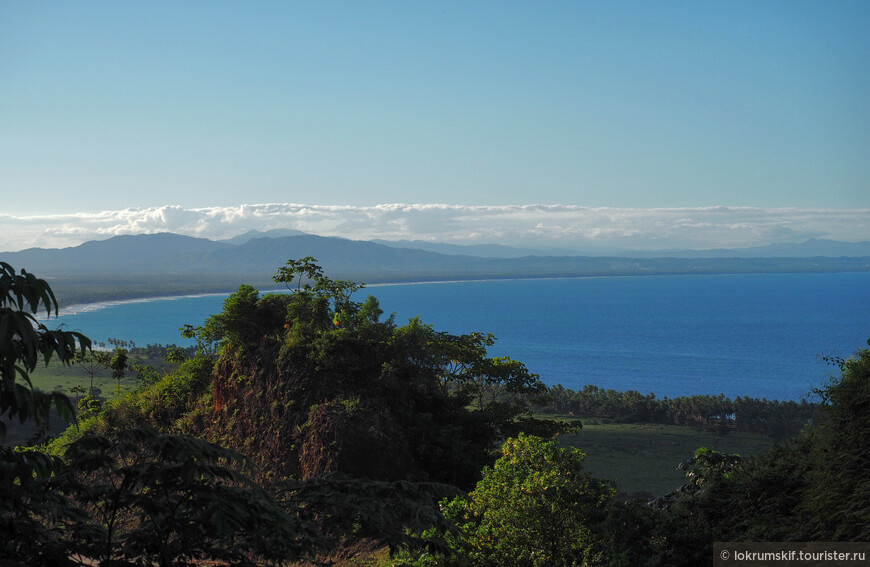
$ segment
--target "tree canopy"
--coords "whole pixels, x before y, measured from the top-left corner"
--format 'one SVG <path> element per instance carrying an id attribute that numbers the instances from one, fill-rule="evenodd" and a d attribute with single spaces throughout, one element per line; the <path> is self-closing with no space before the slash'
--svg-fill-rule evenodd
<path id="1" fill-rule="evenodd" d="M 246 284 L 224 302 L 224 309 L 191 333 L 218 354 L 211 399 L 212 418 L 201 433 L 211 439 L 237 443 L 258 460 L 266 475 L 312 478 L 339 472 L 362 478 L 385 480 L 407 479 L 436 481 L 468 486 L 474 482 L 500 442 L 521 427 L 557 431 L 567 426 L 531 418 L 529 403 L 546 391 L 538 376 L 529 372 L 523 364 L 505 357 L 489 357 L 486 350 L 496 339 L 485 333 L 457 335 L 436 331 L 416 318 L 399 327 L 392 316 L 385 318 L 377 300 L 370 296 L 360 303 L 351 297 L 363 285 L 328 279 L 310 258 L 290 262 L 275 275 L 275 282 L 296 282 L 288 287 L 291 293 L 263 295 Z"/>
<path id="2" fill-rule="evenodd" d="M 58 314 L 58 303 L 48 283 L 23 269 L 19 272 L 6 262 L 0 262 L 0 416 L 18 420 L 23 423 L 31 418 L 40 424 L 48 419 L 50 407 L 54 406 L 63 418 L 73 422 L 75 414 L 73 403 L 60 392 L 46 393 L 34 390 L 29 377 L 40 361 L 46 364 L 54 357 L 66 364 L 72 363 L 78 348 L 83 355 L 90 346 L 90 340 L 80 333 L 58 329 L 50 330 L 35 317 L 43 308 L 47 316 Z M 5 437 L 6 425 L 0 420 L 0 441 Z"/>
<path id="3" fill-rule="evenodd" d="M 582 472 L 583 453 L 575 449 L 558 447 L 556 442 L 522 434 L 506 440 L 501 449 L 501 456 L 492 466 L 484 469 L 482 478 L 466 498 L 461 497 L 442 504 L 446 514 L 458 527 L 459 532 L 446 534 L 446 541 L 453 551 L 466 557 L 473 566 L 493 566 L 534 567 L 540 565 L 577 565 L 598 564 L 604 552 L 601 539 L 592 529 L 604 517 L 606 508 L 615 491 L 608 483 L 590 477 Z"/>

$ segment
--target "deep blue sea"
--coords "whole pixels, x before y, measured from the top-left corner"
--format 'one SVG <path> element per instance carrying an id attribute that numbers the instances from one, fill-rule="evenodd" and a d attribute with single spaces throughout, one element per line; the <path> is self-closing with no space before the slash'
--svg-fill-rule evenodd
<path id="1" fill-rule="evenodd" d="M 671 397 L 680 395 L 705 394 L 798 400 L 838 371 L 820 359 L 827 354 L 847 357 L 870 339 L 870 273 L 845 273 L 580 278 L 433 283 L 371 286 L 356 294 L 359 301 L 369 294 L 377 297 L 386 314 L 394 312 L 399 325 L 416 315 L 436 329 L 458 334 L 474 331 L 492 332 L 498 340 L 489 354 L 519 359 L 546 382 L 576 389 L 588 384 Z M 94 305 L 69 309 L 59 319 L 46 322 L 51 329 L 59 323 L 99 341 L 112 337 L 134 341 L 140 346 L 151 343 L 185 344 L 177 330 L 185 323 L 200 325 L 209 314 L 220 311 L 225 294 Z"/>

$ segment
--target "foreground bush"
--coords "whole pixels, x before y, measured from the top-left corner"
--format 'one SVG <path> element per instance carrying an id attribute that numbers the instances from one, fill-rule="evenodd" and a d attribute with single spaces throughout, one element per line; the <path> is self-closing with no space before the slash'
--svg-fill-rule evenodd
<path id="1" fill-rule="evenodd" d="M 575 449 L 558 447 L 555 442 L 522 434 L 517 437 L 508 439 L 501 448 L 501 456 L 492 467 L 484 468 L 482 479 L 468 496 L 442 502 L 442 509 L 446 517 L 454 522 L 456 530 L 432 534 L 432 543 L 449 549 L 446 553 L 422 554 L 410 563 L 417 564 L 532 567 L 540 565 L 587 565 L 606 564 L 603 542 L 593 528 L 605 518 L 607 504 L 616 493 L 610 484 L 590 477 L 582 472 L 583 453 Z"/>

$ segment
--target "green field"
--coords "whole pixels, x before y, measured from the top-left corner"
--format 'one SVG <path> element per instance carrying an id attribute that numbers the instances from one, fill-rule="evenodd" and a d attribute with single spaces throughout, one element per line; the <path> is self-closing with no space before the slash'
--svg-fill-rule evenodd
<path id="1" fill-rule="evenodd" d="M 583 428 L 578 433 L 562 435 L 560 439 L 563 445 L 575 447 L 586 453 L 585 468 L 592 476 L 615 480 L 620 491 L 629 494 L 643 493 L 657 497 L 677 488 L 686 482 L 685 473 L 676 469 L 679 463 L 692 457 L 695 449 L 702 446 L 726 453 L 737 453 L 743 456 L 762 453 L 775 443 L 771 438 L 758 434 L 735 432 L 725 434 L 699 431 L 689 427 L 657 424 L 641 424 L 607 423 L 603 420 L 584 420 Z"/>
<path id="2" fill-rule="evenodd" d="M 87 389 L 90 387 L 90 378 L 83 368 L 77 365 L 65 366 L 54 361 L 47 366 L 40 364 L 30 376 L 34 387 L 43 391 L 60 390 L 71 396 L 73 395 L 73 388 L 77 386 Z M 94 376 L 94 387 L 101 392 L 101 396 L 109 398 L 113 397 L 116 389 L 119 385 L 118 381 L 112 379 L 111 370 L 102 370 Z M 136 387 L 135 373 L 129 369 L 125 378 L 121 379 L 120 384 L 122 390 L 127 391 Z M 134 357 L 143 364 L 152 364 L 159 370 L 162 366 L 164 361 L 150 361 L 146 359 L 140 360 L 139 357 Z"/>
<path id="3" fill-rule="evenodd" d="M 90 387 L 90 377 L 84 369 L 76 364 L 66 366 L 54 360 L 47 366 L 40 363 L 30 375 L 31 382 L 35 388 L 46 392 L 60 390 L 72 398 L 77 398 L 76 387 L 83 388 L 85 395 Z M 95 374 L 93 383 L 97 396 L 108 399 L 115 397 L 118 387 L 123 393 L 135 389 L 138 385 L 135 371 L 128 370 L 125 377 L 118 381 L 112 379 L 111 370 L 105 369 Z M 25 444 L 37 430 L 32 422 L 22 425 L 15 421 L 10 422 L 6 421 L 8 432 L 1 445 L 10 446 Z M 66 424 L 52 411 L 49 430 L 51 435 L 58 435 L 66 428 Z M 151 359 L 136 355 L 130 358 L 144 365 L 151 365 L 161 373 L 164 363 L 162 359 Z"/>

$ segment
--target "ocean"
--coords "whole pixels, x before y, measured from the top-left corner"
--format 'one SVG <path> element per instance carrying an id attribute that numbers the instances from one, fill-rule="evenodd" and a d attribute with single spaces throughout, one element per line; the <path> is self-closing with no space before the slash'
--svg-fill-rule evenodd
<path id="1" fill-rule="evenodd" d="M 546 383 L 577 389 L 586 384 L 671 397 L 704 393 L 798 401 L 839 371 L 822 360 L 823 355 L 847 357 L 870 339 L 870 273 L 783 274 L 525 279 L 384 285 L 368 287 L 356 294 L 357 301 L 374 294 L 387 315 L 394 312 L 399 325 L 416 316 L 437 330 L 458 334 L 474 331 L 490 332 L 498 339 L 490 354 L 520 360 Z M 111 337 L 135 341 L 140 347 L 151 343 L 184 345 L 178 330 L 184 324 L 200 325 L 208 315 L 220 311 L 225 295 L 205 295 L 88 305 L 63 310 L 59 318 L 46 321 L 47 326 L 78 330 L 99 342 Z"/>

